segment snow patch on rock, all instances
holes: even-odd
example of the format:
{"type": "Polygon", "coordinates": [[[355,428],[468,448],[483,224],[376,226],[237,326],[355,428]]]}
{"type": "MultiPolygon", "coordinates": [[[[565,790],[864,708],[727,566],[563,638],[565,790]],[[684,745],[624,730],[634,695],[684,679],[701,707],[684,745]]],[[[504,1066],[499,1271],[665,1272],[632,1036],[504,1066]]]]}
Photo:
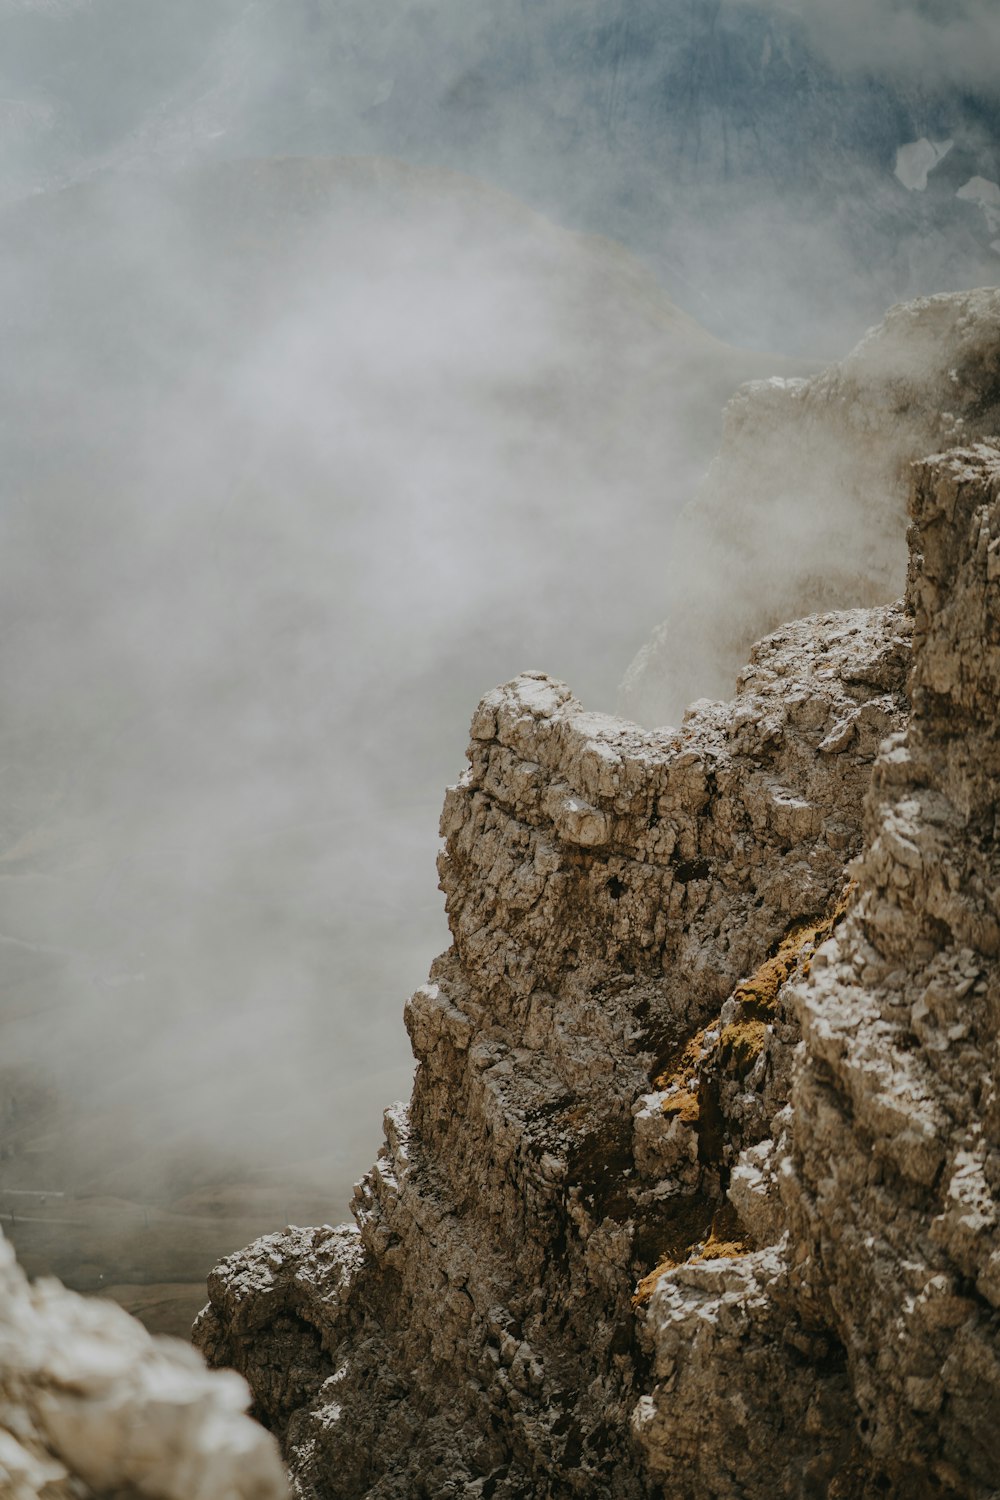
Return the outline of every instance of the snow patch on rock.
{"type": "MultiPolygon", "coordinates": [[[[1000,184],[980,176],[973,176],[957,190],[956,196],[960,199],[978,204],[983,213],[990,231],[995,233],[1000,227],[1000,184]]],[[[991,242],[991,248],[995,248],[995,244],[991,242]]]]}
{"type": "Polygon", "coordinates": [[[924,192],[927,187],[928,176],[954,146],[954,140],[932,141],[925,137],[901,146],[897,149],[895,175],[902,185],[910,191],[924,192]]]}

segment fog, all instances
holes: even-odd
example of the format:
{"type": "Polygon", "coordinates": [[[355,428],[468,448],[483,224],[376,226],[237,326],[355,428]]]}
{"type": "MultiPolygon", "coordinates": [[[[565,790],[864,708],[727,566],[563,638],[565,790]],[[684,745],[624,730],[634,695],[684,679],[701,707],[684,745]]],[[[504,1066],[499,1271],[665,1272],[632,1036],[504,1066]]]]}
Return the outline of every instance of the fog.
{"type": "Polygon", "coordinates": [[[921,82],[937,90],[943,82],[980,89],[995,98],[997,87],[996,59],[1000,54],[1000,14],[992,0],[843,0],[835,6],[827,0],[774,0],[774,9],[803,20],[813,44],[837,66],[921,82]]]}
{"type": "Polygon", "coordinates": [[[956,205],[953,193],[967,177],[999,178],[1000,93],[994,69],[996,9],[985,0],[879,0],[871,5],[815,0],[529,0],[406,0],[202,0],[6,1],[0,8],[0,195],[17,195],[101,172],[251,155],[373,154],[468,172],[514,194],[570,227],[611,235],[644,258],[672,298],[722,338],[747,346],[833,358],[897,299],[994,280],[996,257],[972,207],[956,205]],[[909,193],[892,174],[897,148],[921,138],[957,140],[949,171],[966,174],[929,196],[909,193]]]}
{"type": "Polygon", "coordinates": [[[816,131],[836,116],[846,140],[823,220],[796,194],[815,169],[796,154],[795,103],[776,111],[755,156],[726,99],[772,35],[797,58],[802,36],[748,6],[546,5],[184,3],[0,3],[2,427],[0,949],[5,961],[1,1212],[30,1270],[53,1269],[85,1289],[108,1288],[166,1326],[181,1328],[198,1288],[152,1314],[137,1287],[200,1282],[215,1255],[292,1217],[338,1220],[378,1143],[381,1108],[410,1089],[402,1004],[448,939],[434,867],[442,790],[461,771],[469,716],[484,691],[529,666],[564,677],[589,707],[613,709],[624,666],[663,615],[672,522],[713,454],[723,401],[747,377],[810,370],[819,354],[843,352],[891,285],[900,295],[974,281],[991,256],[973,203],[919,212],[863,129],[902,145],[948,106],[967,131],[966,158],[987,169],[990,100],[947,102],[945,75],[925,122],[887,80],[859,96],[835,77],[826,40],[810,67],[826,80],[816,131]],[[653,109],[665,77],[691,86],[653,109]],[[865,227],[831,240],[830,222],[865,227]]]}
{"type": "MultiPolygon", "coordinates": [[[[442,789],[460,772],[470,714],[482,692],[528,665],[563,674],[594,706],[612,707],[622,666],[657,613],[666,524],[712,449],[720,404],[738,380],[775,364],[725,349],[668,304],[651,277],[615,247],[581,241],[467,178],[379,162],[296,160],[215,165],[164,178],[116,174],[11,207],[0,232],[6,299],[3,670],[6,708],[0,938],[16,965],[5,1025],[8,1094],[15,1106],[5,1187],[96,1194],[87,1213],[118,1226],[117,1200],[155,1204],[188,1224],[209,1201],[241,1219],[231,1236],[273,1228],[274,1216],[337,1218],[377,1144],[381,1108],[410,1087],[402,1002],[447,940],[434,866],[442,789]],[[25,1118],[24,1079],[51,1094],[25,1118]]],[[[149,1275],[144,1248],[49,1238],[20,1204],[15,1239],[33,1267],[50,1254],[62,1275],[123,1283],[149,1275]]],[[[156,1282],[196,1275],[189,1258],[165,1272],[158,1254],[156,1282]]]]}

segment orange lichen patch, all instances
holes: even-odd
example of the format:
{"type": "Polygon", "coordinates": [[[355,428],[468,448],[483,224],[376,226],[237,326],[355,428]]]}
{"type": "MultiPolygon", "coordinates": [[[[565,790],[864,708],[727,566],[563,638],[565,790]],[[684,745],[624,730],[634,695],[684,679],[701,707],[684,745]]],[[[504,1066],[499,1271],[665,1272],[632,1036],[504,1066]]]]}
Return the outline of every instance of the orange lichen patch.
{"type": "Polygon", "coordinates": [[[775,953],[768,958],[749,979],[741,982],[733,992],[733,998],[741,1003],[745,1015],[765,1020],[774,1016],[781,988],[795,971],[807,974],[812,954],[830,935],[846,914],[856,889],[856,882],[851,881],[831,909],[819,920],[811,919],[800,921],[792,925],[781,940],[775,953]]]}
{"type": "Polygon", "coordinates": [[[662,1112],[666,1115],[678,1118],[684,1123],[694,1123],[698,1120],[700,1111],[698,1098],[691,1090],[683,1089],[665,1099],[662,1105],[662,1112]]]}
{"type": "Polygon", "coordinates": [[[635,1249],[641,1265],[665,1268],[682,1263],[690,1256],[691,1247],[705,1241],[709,1234],[713,1217],[718,1205],[701,1191],[691,1195],[679,1194],[660,1203],[636,1227],[635,1249]]]}
{"type": "Polygon", "coordinates": [[[632,1310],[637,1310],[649,1301],[654,1291],[659,1278],[666,1272],[674,1268],[679,1263],[671,1259],[667,1258],[659,1264],[639,1282],[631,1299],[632,1310]]]}
{"type": "Polygon", "coordinates": [[[696,1073],[706,1050],[704,1039],[707,1028],[701,1028],[674,1052],[664,1068],[653,1080],[654,1085],[659,1091],[683,1084],[696,1073]]]}
{"type": "Polygon", "coordinates": [[[631,1300],[632,1310],[637,1310],[649,1301],[661,1276],[682,1264],[695,1264],[713,1259],[726,1258],[734,1259],[747,1253],[754,1247],[741,1226],[735,1209],[727,1202],[717,1210],[712,1220],[710,1232],[704,1241],[694,1240],[676,1254],[664,1256],[652,1271],[639,1281],[631,1300]]]}
{"type": "Polygon", "coordinates": [[[736,1018],[723,1028],[720,1015],[677,1046],[653,1082],[658,1090],[667,1092],[661,1106],[664,1114],[690,1125],[698,1132],[698,1161],[709,1170],[696,1195],[668,1199],[656,1222],[638,1226],[636,1244],[638,1265],[655,1263],[654,1268],[638,1282],[631,1304],[636,1311],[646,1304],[663,1274],[681,1265],[744,1256],[753,1247],[731,1204],[718,1202],[728,1180],[729,1126],[723,1109],[724,1075],[744,1079],[760,1056],[778,1019],[781,988],[795,975],[806,974],[815,949],[830,936],[851,905],[857,887],[851,881],[823,918],[800,920],[789,928],[774,951],[749,979],[742,981],[733,992],[736,1018]]]}
{"type": "Polygon", "coordinates": [[[775,1019],[781,989],[794,973],[808,974],[812,954],[832,933],[849,909],[856,890],[856,882],[851,881],[823,918],[803,919],[793,924],[780,941],[775,952],[764,961],[752,976],[737,985],[731,997],[741,1005],[741,1019],[719,1033],[718,1017],[678,1046],[652,1081],[655,1089],[687,1088],[715,1046],[729,1046],[739,1067],[745,1058],[748,1065],[740,1069],[740,1076],[747,1071],[763,1045],[764,1032],[755,1026],[775,1019]],[[706,1043],[706,1035],[713,1030],[718,1040],[706,1043]]]}
{"type": "Polygon", "coordinates": [[[767,1025],[761,1020],[746,1020],[733,1023],[723,1029],[719,1037],[718,1056],[720,1064],[730,1074],[742,1079],[750,1071],[763,1049],[768,1035],[767,1025]]]}
{"type": "Polygon", "coordinates": [[[720,1258],[736,1258],[746,1254],[753,1248],[752,1243],[740,1223],[737,1213],[731,1204],[725,1203],[717,1212],[713,1219],[710,1235],[700,1251],[691,1257],[692,1264],[720,1258]]]}

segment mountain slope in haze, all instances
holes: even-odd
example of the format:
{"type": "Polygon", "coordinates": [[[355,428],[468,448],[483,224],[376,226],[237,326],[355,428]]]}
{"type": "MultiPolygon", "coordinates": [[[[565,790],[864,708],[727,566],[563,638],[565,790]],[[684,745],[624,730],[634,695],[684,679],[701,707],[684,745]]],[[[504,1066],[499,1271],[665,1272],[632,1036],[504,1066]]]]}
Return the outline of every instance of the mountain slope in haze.
{"type": "Polygon", "coordinates": [[[399,5],[370,0],[218,0],[210,6],[137,7],[126,0],[94,0],[88,5],[11,4],[0,16],[0,69],[8,128],[2,161],[7,196],[92,174],[95,170],[253,154],[378,153],[464,170],[498,183],[578,226],[614,235],[651,262],[674,298],[714,328],[744,343],[837,352],[896,300],[995,280],[1000,236],[1000,92],[976,55],[944,62],[950,26],[962,20],[962,6],[938,16],[943,45],[926,44],[918,65],[874,45],[880,17],[870,15],[871,53],[842,57],[794,8],[741,0],[616,0],[612,5],[553,0],[499,7],[449,0],[399,5]]]}
{"type": "Polygon", "coordinates": [[[87,1286],[199,1280],[218,1251],[280,1217],[336,1217],[376,1130],[381,1098],[405,1088],[410,1068],[395,1024],[409,975],[441,942],[433,866],[438,793],[473,685],[547,656],[610,704],[620,667],[659,610],[664,528],[711,452],[720,406],[740,381],[787,365],[726,348],[677,310],[622,247],[562,231],[512,199],[459,176],[385,161],[290,160],[222,164],[173,177],[110,176],[10,207],[0,221],[0,328],[4,342],[0,674],[4,696],[0,933],[12,977],[4,998],[5,1106],[18,1123],[0,1173],[5,1220],[27,1265],[87,1286]]]}
{"type": "Polygon", "coordinates": [[[913,464],[922,455],[988,437],[1000,430],[1000,288],[982,289],[898,305],[840,362],[808,380],[753,382],[734,396],[725,416],[722,446],[695,498],[679,518],[665,558],[665,596],[670,615],[641,649],[624,677],[621,711],[646,724],[678,723],[692,697],[727,694],[755,637],[803,611],[887,603],[899,594],[905,581],[907,508],[913,464]]]}

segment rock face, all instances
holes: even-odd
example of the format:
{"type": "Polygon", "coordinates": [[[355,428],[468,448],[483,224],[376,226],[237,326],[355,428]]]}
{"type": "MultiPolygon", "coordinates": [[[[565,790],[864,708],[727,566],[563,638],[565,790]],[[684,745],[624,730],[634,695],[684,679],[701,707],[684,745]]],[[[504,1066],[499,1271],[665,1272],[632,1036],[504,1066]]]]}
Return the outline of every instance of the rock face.
{"type": "Polygon", "coordinates": [[[356,1228],[286,1229],[217,1267],[196,1337],[211,1359],[246,1372],[260,1413],[282,1438],[297,1496],[689,1497],[990,1500],[1000,1471],[1000,1110],[997,1093],[1000,992],[1000,735],[1000,447],[978,446],[919,464],[911,497],[911,565],[905,605],[818,616],[787,627],[756,646],[732,704],[696,703],[676,733],[585,713],[562,685],[532,673],[487,696],[473,719],[469,769],[445,799],[441,872],[454,942],[406,1011],[418,1065],[411,1104],[386,1113],[386,1146],[355,1197],[356,1228]]]}
{"type": "Polygon", "coordinates": [[[677,722],[687,703],[700,693],[727,696],[752,642],[781,622],[820,608],[871,606],[897,598],[904,588],[906,508],[911,463],[929,453],[1000,431],[1000,290],[990,289],[935,297],[894,307],[845,360],[812,379],[754,381],[738,392],[726,410],[722,447],[695,500],[678,525],[667,575],[672,614],[635,657],[622,686],[622,711],[643,723],[677,722]]]}
{"type": "Polygon", "coordinates": [[[898,607],[822,616],[787,627],[757,646],[733,704],[699,703],[678,731],[651,731],[583,710],[562,685],[532,673],[487,696],[473,719],[469,770],[445,800],[441,873],[454,943],[409,1003],[406,1018],[418,1064],[411,1106],[386,1113],[386,1147],[355,1197],[356,1228],[286,1230],[217,1267],[196,1339],[212,1360],[245,1372],[262,1416],[281,1436],[300,1496],[648,1495],[652,1482],[632,1449],[631,1413],[648,1388],[649,1347],[638,1335],[655,1272],[722,1253],[746,1266],[747,1228],[737,1222],[725,1192],[741,1151],[771,1137],[771,1119],[785,1102],[796,1021],[783,1002],[783,983],[837,918],[846,861],[860,849],[860,810],[879,742],[902,723],[910,622],[898,607]]]}
{"type": "Polygon", "coordinates": [[[1000,995],[1000,882],[997,877],[998,701],[1000,689],[1000,451],[981,447],[920,466],[913,493],[914,547],[907,598],[914,618],[911,719],[905,731],[889,738],[878,757],[866,813],[866,850],[854,868],[859,892],[844,923],[783,995],[804,1040],[779,1138],[745,1154],[734,1173],[729,1195],[764,1248],[738,1261],[682,1268],[663,1277],[653,1295],[645,1331],[657,1381],[636,1410],[636,1431],[652,1474],[674,1478],[681,1470],[697,1495],[793,1493],[804,1475],[820,1495],[838,1472],[843,1494],[994,1496],[1000,1461],[998,1161],[997,1006],[1000,995]]]}
{"type": "Polygon", "coordinates": [[[29,1285],[8,1243],[0,1236],[0,1493],[8,1500],[91,1500],[112,1496],[140,1496],[155,1500],[283,1500],[288,1487],[273,1440],[245,1415],[247,1392],[244,1382],[232,1374],[207,1372],[200,1357],[180,1341],[151,1338],[137,1322],[111,1303],[79,1297],[52,1280],[29,1285]]]}
{"type": "Polygon", "coordinates": [[[1000,1304],[998,1028],[1000,1001],[1000,866],[997,811],[1000,792],[1000,456],[983,448],[921,467],[913,512],[917,544],[908,591],[915,625],[909,730],[888,742],[876,765],[867,815],[867,850],[857,873],[864,894],[810,984],[792,992],[807,1049],[793,1092],[796,1125],[782,1190],[805,1283],[850,1351],[853,1390],[870,1451],[904,1494],[994,1495],[1000,1470],[1000,1304]]]}

